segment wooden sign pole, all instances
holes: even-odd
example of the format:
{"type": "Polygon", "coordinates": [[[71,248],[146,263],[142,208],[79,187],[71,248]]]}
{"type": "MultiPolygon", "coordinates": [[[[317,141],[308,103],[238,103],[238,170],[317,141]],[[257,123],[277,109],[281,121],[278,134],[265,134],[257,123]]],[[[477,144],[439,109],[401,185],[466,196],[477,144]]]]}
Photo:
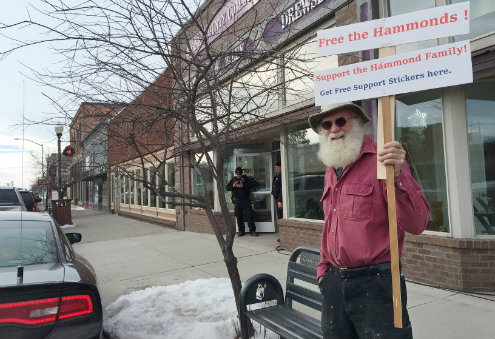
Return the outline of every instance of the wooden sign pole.
{"type": "MultiPolygon", "coordinates": [[[[394,181],[395,183],[394,169],[391,164],[386,167],[386,176],[387,198],[388,207],[389,233],[391,264],[392,287],[393,299],[394,325],[397,328],[402,328],[402,308],[400,282],[399,257],[397,229],[396,209],[395,190],[394,181]]],[[[383,142],[384,144],[393,141],[393,132],[394,124],[393,113],[390,106],[394,104],[395,96],[386,96],[378,99],[379,101],[378,107],[379,111],[379,116],[382,120],[383,132],[383,142]]],[[[380,49],[380,58],[395,54],[395,47],[380,49]]],[[[383,148],[383,143],[380,148],[379,149],[383,148]]]]}

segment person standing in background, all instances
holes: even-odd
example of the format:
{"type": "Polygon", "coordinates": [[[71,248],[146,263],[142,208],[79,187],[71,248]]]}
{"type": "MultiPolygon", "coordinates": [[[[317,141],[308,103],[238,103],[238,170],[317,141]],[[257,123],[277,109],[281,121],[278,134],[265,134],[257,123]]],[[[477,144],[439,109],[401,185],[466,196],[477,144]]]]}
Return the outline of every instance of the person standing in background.
{"type": "Polygon", "coordinates": [[[254,213],[249,199],[250,195],[250,191],[254,186],[254,181],[243,173],[242,167],[237,167],[235,170],[235,175],[229,182],[226,187],[227,191],[232,191],[232,201],[234,204],[234,209],[239,231],[238,237],[241,237],[245,235],[245,228],[244,219],[246,219],[249,229],[250,236],[259,236],[256,232],[256,227],[254,221],[254,213]]]}
{"type": "Polygon", "coordinates": [[[275,168],[276,175],[274,176],[272,185],[272,189],[271,193],[274,197],[277,208],[277,215],[278,219],[284,218],[283,217],[282,189],[281,176],[281,163],[280,161],[276,163],[275,168]]]}

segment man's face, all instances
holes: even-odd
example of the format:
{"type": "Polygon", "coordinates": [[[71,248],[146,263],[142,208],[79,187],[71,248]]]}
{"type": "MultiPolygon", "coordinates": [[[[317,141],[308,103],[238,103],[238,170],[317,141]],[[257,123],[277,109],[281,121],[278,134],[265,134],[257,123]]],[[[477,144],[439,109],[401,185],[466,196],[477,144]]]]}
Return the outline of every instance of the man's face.
{"type": "Polygon", "coordinates": [[[275,171],[278,175],[281,171],[281,166],[275,166],[275,171]]]}
{"type": "Polygon", "coordinates": [[[359,156],[365,133],[365,128],[362,119],[358,118],[356,114],[348,110],[341,110],[325,116],[322,121],[319,133],[320,137],[320,149],[317,154],[318,158],[326,165],[336,168],[342,168],[354,162],[359,156]]]}
{"type": "Polygon", "coordinates": [[[322,119],[321,126],[323,133],[327,138],[331,133],[331,140],[343,139],[352,130],[353,118],[357,117],[352,111],[348,110],[340,110],[327,115],[322,119]]]}
{"type": "Polygon", "coordinates": [[[242,177],[242,173],[236,173],[235,175],[237,179],[240,179],[242,177]]]}

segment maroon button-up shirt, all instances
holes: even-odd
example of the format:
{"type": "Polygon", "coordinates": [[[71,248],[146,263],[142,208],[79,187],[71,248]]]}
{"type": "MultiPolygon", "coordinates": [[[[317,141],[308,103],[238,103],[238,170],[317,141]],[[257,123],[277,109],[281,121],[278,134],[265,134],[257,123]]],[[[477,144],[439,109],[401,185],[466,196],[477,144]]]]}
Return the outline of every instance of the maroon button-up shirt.
{"type": "MultiPolygon", "coordinates": [[[[386,180],[377,180],[377,157],[376,146],[371,138],[366,136],[358,159],[352,164],[346,167],[342,176],[338,181],[333,166],[326,169],[324,190],[322,197],[325,219],[320,252],[321,259],[317,267],[317,278],[323,275],[331,265],[342,268],[348,268],[375,264],[390,261],[390,253],[386,180]]],[[[407,162],[402,167],[401,173],[395,180],[395,187],[398,235],[399,255],[402,253],[405,231],[414,234],[420,234],[426,227],[430,212],[430,208],[420,186],[412,177],[407,162]]]]}

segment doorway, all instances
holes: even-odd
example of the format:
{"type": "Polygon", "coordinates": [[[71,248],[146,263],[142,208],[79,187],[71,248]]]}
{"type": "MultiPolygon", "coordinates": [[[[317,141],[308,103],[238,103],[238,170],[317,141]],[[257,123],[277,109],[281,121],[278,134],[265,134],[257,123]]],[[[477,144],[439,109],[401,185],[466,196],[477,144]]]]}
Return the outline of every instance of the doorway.
{"type": "Polygon", "coordinates": [[[253,192],[251,199],[255,216],[254,217],[257,232],[275,232],[274,214],[273,207],[273,198],[271,194],[271,181],[272,175],[271,154],[269,151],[264,153],[258,153],[240,154],[234,156],[234,167],[241,167],[246,175],[256,180],[257,185],[253,192]]]}

